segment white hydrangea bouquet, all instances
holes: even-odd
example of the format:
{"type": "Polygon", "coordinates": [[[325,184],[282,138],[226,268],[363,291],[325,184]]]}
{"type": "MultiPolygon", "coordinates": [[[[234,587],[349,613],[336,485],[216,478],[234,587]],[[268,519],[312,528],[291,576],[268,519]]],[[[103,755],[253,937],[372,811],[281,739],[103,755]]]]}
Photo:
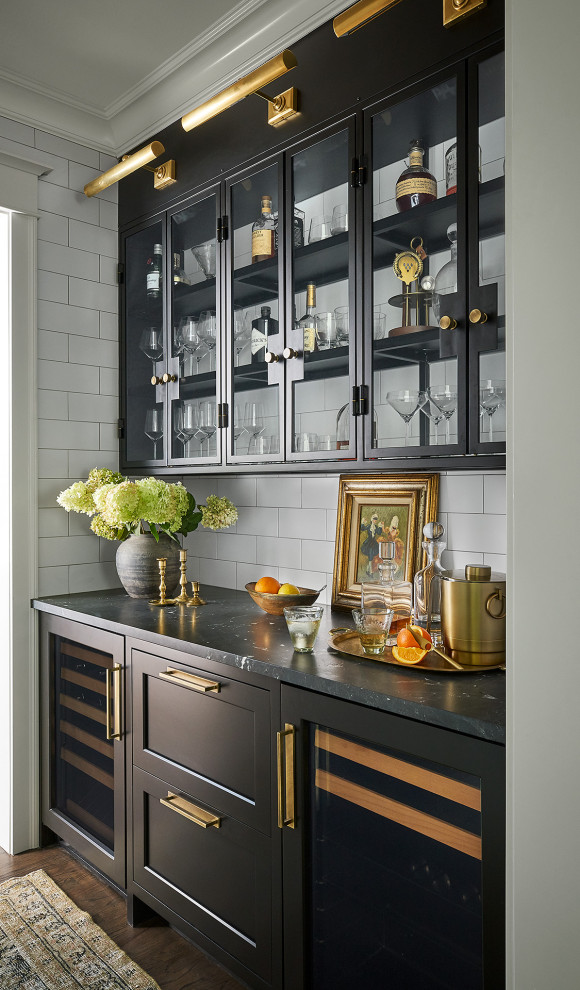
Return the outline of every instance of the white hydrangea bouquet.
{"type": "Polygon", "coordinates": [[[123,541],[132,535],[150,532],[157,542],[161,532],[176,540],[179,535],[185,536],[196,529],[199,524],[211,530],[219,530],[233,525],[238,517],[237,509],[228,498],[209,494],[204,505],[197,505],[194,498],[181,483],[167,483],[160,479],[150,477],[134,481],[108,469],[93,468],[86,482],[77,481],[57,497],[57,503],[68,512],[72,511],[92,516],[90,527],[94,533],[109,540],[123,541]]]}

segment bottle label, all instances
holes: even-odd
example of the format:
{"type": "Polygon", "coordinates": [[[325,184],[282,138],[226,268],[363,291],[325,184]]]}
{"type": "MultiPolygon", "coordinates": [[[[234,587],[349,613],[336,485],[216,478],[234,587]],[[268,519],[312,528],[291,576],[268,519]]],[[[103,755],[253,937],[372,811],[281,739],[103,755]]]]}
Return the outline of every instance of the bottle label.
{"type": "Polygon", "coordinates": [[[303,349],[305,353],[309,353],[315,350],[315,327],[304,327],[303,332],[303,349]]]}
{"type": "Polygon", "coordinates": [[[274,246],[274,233],[272,229],[259,229],[252,232],[252,257],[265,256],[272,257],[274,246]]]}
{"type": "Polygon", "coordinates": [[[260,349],[265,349],[266,343],[266,333],[261,331],[254,327],[251,332],[251,352],[254,356],[260,349]]]}
{"type": "Polygon", "coordinates": [[[455,144],[450,147],[446,153],[445,158],[446,191],[446,195],[451,195],[457,191],[457,145],[455,144]]]}
{"type": "Polygon", "coordinates": [[[147,273],[147,292],[149,293],[154,292],[159,290],[160,284],[160,275],[159,271],[153,271],[147,273]]]}
{"type": "Polygon", "coordinates": [[[425,194],[431,195],[437,198],[437,185],[435,179],[426,177],[410,177],[397,182],[396,187],[396,200],[408,195],[425,194]]]}

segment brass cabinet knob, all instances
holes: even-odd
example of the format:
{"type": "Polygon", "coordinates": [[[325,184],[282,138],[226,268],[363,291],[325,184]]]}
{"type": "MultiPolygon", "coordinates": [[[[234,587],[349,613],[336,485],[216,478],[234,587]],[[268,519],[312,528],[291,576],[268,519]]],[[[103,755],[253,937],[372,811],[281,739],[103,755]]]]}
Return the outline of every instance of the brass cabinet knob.
{"type": "Polygon", "coordinates": [[[476,308],[469,313],[469,320],[471,324],[486,323],[488,318],[487,314],[476,308]]]}
{"type": "Polygon", "coordinates": [[[287,360],[294,358],[302,357],[302,352],[301,352],[287,346],[283,351],[283,357],[287,360]]]}
{"type": "Polygon", "coordinates": [[[265,361],[268,363],[276,363],[280,361],[280,355],[269,351],[267,351],[265,355],[265,361]]]}
{"type": "Polygon", "coordinates": [[[150,380],[151,384],[155,386],[155,385],[159,385],[162,384],[162,378],[157,376],[153,375],[150,380]]]}
{"type": "Polygon", "coordinates": [[[177,379],[177,375],[173,374],[165,373],[162,378],[163,383],[166,384],[170,382],[175,382],[179,379],[177,379]]]}
{"type": "Polygon", "coordinates": [[[455,319],[446,315],[440,318],[439,323],[440,328],[444,330],[452,330],[457,327],[457,323],[455,319]]]}

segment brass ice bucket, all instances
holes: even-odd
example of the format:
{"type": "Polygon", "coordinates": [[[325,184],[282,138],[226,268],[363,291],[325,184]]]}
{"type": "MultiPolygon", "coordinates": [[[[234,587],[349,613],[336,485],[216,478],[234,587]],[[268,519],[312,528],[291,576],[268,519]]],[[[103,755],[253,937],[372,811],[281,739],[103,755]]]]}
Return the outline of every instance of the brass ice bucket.
{"type": "Polygon", "coordinates": [[[443,644],[446,652],[461,663],[486,666],[505,662],[506,624],[506,583],[505,574],[491,572],[491,567],[480,565],[467,565],[464,570],[449,571],[441,578],[441,616],[443,644]]]}

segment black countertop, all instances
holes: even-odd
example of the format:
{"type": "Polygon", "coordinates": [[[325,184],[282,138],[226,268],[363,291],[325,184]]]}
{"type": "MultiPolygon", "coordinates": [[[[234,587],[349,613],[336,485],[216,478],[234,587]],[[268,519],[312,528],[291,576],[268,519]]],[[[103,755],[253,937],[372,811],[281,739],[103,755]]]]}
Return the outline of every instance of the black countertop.
{"type": "Polygon", "coordinates": [[[480,673],[430,672],[341,655],[328,647],[328,631],[334,626],[352,626],[351,614],[326,608],[313,654],[300,654],[293,651],[283,617],[270,616],[260,610],[245,592],[204,586],[201,593],[208,605],[195,608],[176,606],[158,608],[145,601],[129,598],[123,590],[88,592],[35,600],[32,605],[39,610],[156,644],[174,648],[205,658],[325,694],[501,744],[505,744],[505,672],[497,670],[480,673]]]}

